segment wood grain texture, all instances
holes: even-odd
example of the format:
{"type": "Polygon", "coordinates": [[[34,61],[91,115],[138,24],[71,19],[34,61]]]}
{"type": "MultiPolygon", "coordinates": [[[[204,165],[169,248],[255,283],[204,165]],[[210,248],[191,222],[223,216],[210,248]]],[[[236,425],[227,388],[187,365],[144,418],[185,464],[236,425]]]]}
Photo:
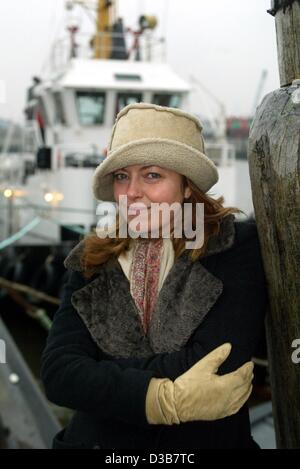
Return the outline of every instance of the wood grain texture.
{"type": "Polygon", "coordinates": [[[300,104],[294,103],[292,98],[300,87],[285,87],[268,94],[259,106],[250,132],[248,154],[253,201],[267,279],[270,299],[270,310],[267,316],[268,343],[277,444],[279,448],[300,448],[300,364],[293,363],[291,356],[294,350],[291,345],[294,339],[300,338],[300,104]]]}
{"type": "Polygon", "coordinates": [[[291,84],[293,80],[300,77],[300,4],[297,0],[291,5],[284,10],[282,9],[278,11],[275,18],[277,41],[277,47],[280,82],[281,87],[291,84]]]}

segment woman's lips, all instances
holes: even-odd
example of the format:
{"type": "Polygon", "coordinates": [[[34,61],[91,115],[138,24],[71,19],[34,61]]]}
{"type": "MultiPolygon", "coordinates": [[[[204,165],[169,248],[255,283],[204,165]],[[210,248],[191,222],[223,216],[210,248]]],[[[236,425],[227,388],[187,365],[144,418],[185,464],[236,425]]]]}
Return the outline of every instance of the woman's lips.
{"type": "Polygon", "coordinates": [[[132,214],[136,214],[141,212],[144,211],[148,210],[151,207],[144,206],[146,205],[140,206],[135,205],[133,206],[129,206],[128,209],[128,213],[132,214]]]}

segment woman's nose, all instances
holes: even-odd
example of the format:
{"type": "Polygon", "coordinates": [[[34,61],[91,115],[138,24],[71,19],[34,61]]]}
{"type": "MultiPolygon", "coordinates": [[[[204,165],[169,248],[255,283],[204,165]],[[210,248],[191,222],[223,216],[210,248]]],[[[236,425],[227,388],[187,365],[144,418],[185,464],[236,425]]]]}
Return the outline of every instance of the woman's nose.
{"type": "Polygon", "coordinates": [[[141,197],[142,195],[142,189],[140,184],[139,181],[134,178],[132,178],[129,183],[127,191],[127,196],[132,199],[136,198],[137,197],[141,197]]]}

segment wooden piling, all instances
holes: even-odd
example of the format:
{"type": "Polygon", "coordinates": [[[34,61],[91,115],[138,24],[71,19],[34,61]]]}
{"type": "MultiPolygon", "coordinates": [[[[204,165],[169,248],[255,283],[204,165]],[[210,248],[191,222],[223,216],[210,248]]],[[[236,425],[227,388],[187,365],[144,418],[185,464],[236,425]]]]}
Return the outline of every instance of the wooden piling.
{"type": "Polygon", "coordinates": [[[278,448],[300,448],[300,365],[293,357],[295,339],[300,339],[300,4],[299,0],[279,0],[272,3],[276,23],[277,43],[281,88],[267,95],[258,108],[250,132],[248,154],[250,175],[255,213],[268,285],[270,304],[266,322],[273,405],[277,445],[278,448]]]}

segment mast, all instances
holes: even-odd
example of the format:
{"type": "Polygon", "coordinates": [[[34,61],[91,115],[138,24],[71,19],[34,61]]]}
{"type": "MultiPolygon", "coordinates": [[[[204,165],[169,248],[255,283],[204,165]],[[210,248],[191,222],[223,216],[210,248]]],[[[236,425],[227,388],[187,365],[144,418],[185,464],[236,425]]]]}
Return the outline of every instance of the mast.
{"type": "Polygon", "coordinates": [[[116,0],[98,0],[96,15],[96,35],[94,39],[94,59],[106,59],[110,58],[112,49],[112,26],[114,21],[113,14],[115,14],[116,4],[116,0]]]}

